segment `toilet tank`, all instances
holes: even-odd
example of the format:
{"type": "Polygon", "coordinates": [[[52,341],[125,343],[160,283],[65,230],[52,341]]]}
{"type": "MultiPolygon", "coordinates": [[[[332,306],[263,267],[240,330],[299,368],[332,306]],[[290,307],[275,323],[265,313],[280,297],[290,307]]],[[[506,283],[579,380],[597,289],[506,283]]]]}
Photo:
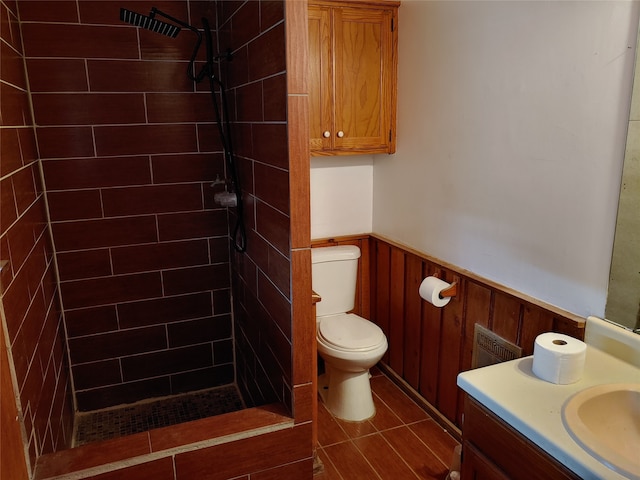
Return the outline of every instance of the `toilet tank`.
{"type": "Polygon", "coordinates": [[[316,316],[324,316],[348,312],[354,308],[358,263],[360,255],[360,249],[352,245],[345,245],[341,246],[311,248],[312,260],[312,289],[321,296],[321,301],[316,304],[316,316]]]}

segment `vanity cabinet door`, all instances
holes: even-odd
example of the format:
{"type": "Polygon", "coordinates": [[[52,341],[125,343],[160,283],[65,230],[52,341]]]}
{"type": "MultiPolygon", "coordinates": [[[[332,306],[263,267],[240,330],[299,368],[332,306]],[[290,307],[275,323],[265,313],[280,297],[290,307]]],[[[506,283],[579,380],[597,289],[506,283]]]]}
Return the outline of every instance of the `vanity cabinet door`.
{"type": "Polygon", "coordinates": [[[508,476],[493,463],[484,457],[471,443],[466,442],[463,444],[464,458],[461,474],[463,480],[510,480],[508,476]]]}
{"type": "Polygon", "coordinates": [[[463,438],[462,465],[463,479],[494,480],[579,480],[580,478],[475,400],[465,394],[464,421],[462,430],[463,438]]]}
{"type": "Polygon", "coordinates": [[[381,6],[343,2],[312,1],[309,7],[310,99],[310,134],[312,155],[337,155],[375,153],[393,153],[395,149],[396,73],[397,67],[397,7],[381,2],[381,6]]]}

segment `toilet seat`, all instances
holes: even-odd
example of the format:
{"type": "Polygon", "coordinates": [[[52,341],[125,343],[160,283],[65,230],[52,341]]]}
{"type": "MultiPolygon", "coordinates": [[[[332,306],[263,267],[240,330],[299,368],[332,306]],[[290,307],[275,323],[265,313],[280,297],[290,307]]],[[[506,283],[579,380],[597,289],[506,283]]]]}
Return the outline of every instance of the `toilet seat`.
{"type": "Polygon", "coordinates": [[[382,343],[386,343],[386,338],[382,330],[375,324],[355,314],[340,314],[324,317],[320,317],[317,332],[318,339],[332,348],[348,351],[368,351],[379,347],[382,343]]]}

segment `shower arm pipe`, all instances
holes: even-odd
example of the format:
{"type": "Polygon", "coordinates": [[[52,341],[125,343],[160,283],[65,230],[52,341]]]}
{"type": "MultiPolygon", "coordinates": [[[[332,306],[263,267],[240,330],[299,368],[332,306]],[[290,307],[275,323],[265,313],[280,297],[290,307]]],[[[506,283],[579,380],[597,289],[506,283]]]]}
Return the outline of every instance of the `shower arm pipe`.
{"type": "Polygon", "coordinates": [[[192,52],[187,72],[189,79],[196,82],[200,82],[206,74],[206,68],[204,67],[196,75],[195,70],[195,65],[196,57],[202,42],[202,33],[197,28],[162,11],[153,6],[152,8],[149,17],[153,18],[158,15],[191,31],[197,36],[197,40],[192,52]]]}

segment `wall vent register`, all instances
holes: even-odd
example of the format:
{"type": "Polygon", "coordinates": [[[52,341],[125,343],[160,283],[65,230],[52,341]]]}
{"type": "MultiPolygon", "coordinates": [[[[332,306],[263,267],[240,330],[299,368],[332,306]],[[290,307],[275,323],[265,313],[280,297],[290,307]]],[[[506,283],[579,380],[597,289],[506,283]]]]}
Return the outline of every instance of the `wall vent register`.
{"type": "Polygon", "coordinates": [[[476,323],[474,327],[474,339],[472,359],[472,368],[477,368],[507,361],[522,357],[522,348],[504,339],[481,325],[476,323]]]}

